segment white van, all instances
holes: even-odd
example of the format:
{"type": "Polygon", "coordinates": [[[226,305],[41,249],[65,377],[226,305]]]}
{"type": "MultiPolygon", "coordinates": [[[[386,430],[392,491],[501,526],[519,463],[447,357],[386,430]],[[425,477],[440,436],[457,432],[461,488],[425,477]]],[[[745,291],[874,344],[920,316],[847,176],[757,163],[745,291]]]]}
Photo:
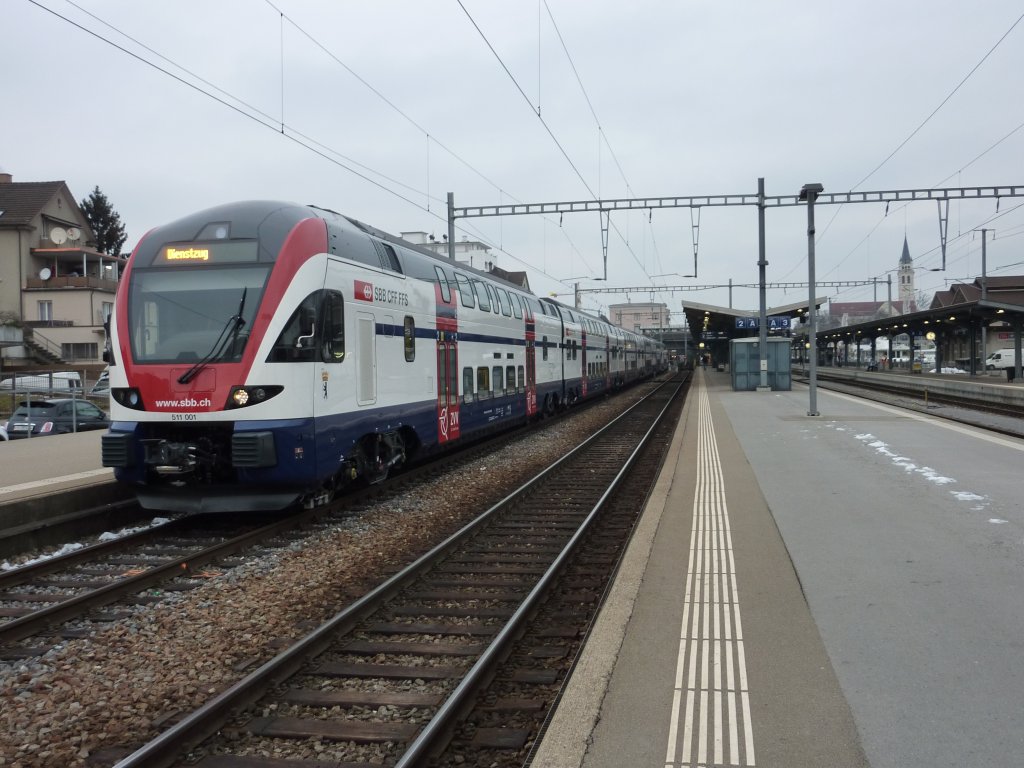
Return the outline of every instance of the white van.
{"type": "Polygon", "coordinates": [[[42,373],[17,375],[0,381],[0,391],[11,391],[16,393],[27,392],[36,392],[70,394],[83,394],[83,383],[79,373],[72,371],[56,371],[42,373]]]}
{"type": "Polygon", "coordinates": [[[1016,361],[1015,350],[1012,348],[1004,348],[994,351],[985,361],[985,368],[988,370],[1000,370],[1015,367],[1016,361]]]}

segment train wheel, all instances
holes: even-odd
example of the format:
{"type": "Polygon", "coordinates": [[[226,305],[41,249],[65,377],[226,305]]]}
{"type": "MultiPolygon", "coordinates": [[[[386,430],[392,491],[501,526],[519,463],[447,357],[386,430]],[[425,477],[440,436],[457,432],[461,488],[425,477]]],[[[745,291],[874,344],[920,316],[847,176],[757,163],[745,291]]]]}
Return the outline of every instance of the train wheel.
{"type": "Polygon", "coordinates": [[[385,480],[388,476],[391,469],[404,463],[406,455],[404,438],[397,432],[384,434],[377,434],[366,437],[362,444],[363,459],[362,463],[363,469],[362,474],[365,481],[369,484],[376,484],[385,480]]]}
{"type": "Polygon", "coordinates": [[[556,411],[556,405],[554,397],[550,394],[545,396],[543,407],[543,416],[546,418],[552,417],[556,411]]]}

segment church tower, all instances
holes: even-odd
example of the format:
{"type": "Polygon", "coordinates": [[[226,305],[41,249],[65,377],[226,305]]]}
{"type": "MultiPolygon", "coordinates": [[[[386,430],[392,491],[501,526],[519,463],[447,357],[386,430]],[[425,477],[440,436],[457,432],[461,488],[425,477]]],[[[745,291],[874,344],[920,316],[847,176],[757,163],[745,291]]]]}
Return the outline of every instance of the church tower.
{"type": "Polygon", "coordinates": [[[898,299],[901,303],[903,313],[917,311],[915,298],[916,294],[914,286],[914,270],[906,237],[905,237],[898,270],[899,286],[898,299]]]}

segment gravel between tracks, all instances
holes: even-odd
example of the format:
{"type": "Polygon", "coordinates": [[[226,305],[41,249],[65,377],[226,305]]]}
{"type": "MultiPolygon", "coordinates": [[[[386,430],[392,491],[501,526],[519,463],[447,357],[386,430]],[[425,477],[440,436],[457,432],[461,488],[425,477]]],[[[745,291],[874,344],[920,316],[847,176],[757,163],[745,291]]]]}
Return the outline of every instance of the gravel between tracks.
{"type": "Polygon", "coordinates": [[[632,392],[602,403],[464,467],[457,481],[437,481],[385,504],[366,506],[342,525],[293,545],[291,549],[253,560],[192,591],[172,597],[152,609],[99,630],[89,639],[67,641],[38,660],[0,664],[0,767],[13,768],[98,765],[88,757],[104,747],[138,744],[159,734],[158,720],[175,711],[191,711],[277,653],[273,643],[283,638],[297,638],[341,609],[357,595],[461,526],[488,502],[509,492],[637,399],[632,392]]]}

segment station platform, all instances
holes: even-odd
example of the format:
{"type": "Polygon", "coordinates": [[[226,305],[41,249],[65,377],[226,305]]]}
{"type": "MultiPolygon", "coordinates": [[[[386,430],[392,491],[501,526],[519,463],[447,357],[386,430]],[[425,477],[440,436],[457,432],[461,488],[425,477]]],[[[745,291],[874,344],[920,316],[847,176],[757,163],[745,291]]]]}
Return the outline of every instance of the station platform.
{"type": "Polygon", "coordinates": [[[103,429],[64,435],[12,440],[0,443],[0,557],[10,556],[27,541],[43,546],[61,541],[65,531],[73,529],[76,518],[87,516],[89,509],[121,504],[132,497],[129,492],[114,481],[112,469],[101,467],[100,443],[103,429]],[[29,537],[24,536],[29,530],[35,532],[29,537]]]}
{"type": "Polygon", "coordinates": [[[816,416],[810,416],[807,386],[779,392],[733,392],[728,374],[698,371],[666,465],[560,705],[545,730],[531,764],[550,768],[743,766],[892,768],[1024,764],[1024,663],[1024,497],[1019,478],[1024,462],[1024,441],[818,389],[816,416]]]}

